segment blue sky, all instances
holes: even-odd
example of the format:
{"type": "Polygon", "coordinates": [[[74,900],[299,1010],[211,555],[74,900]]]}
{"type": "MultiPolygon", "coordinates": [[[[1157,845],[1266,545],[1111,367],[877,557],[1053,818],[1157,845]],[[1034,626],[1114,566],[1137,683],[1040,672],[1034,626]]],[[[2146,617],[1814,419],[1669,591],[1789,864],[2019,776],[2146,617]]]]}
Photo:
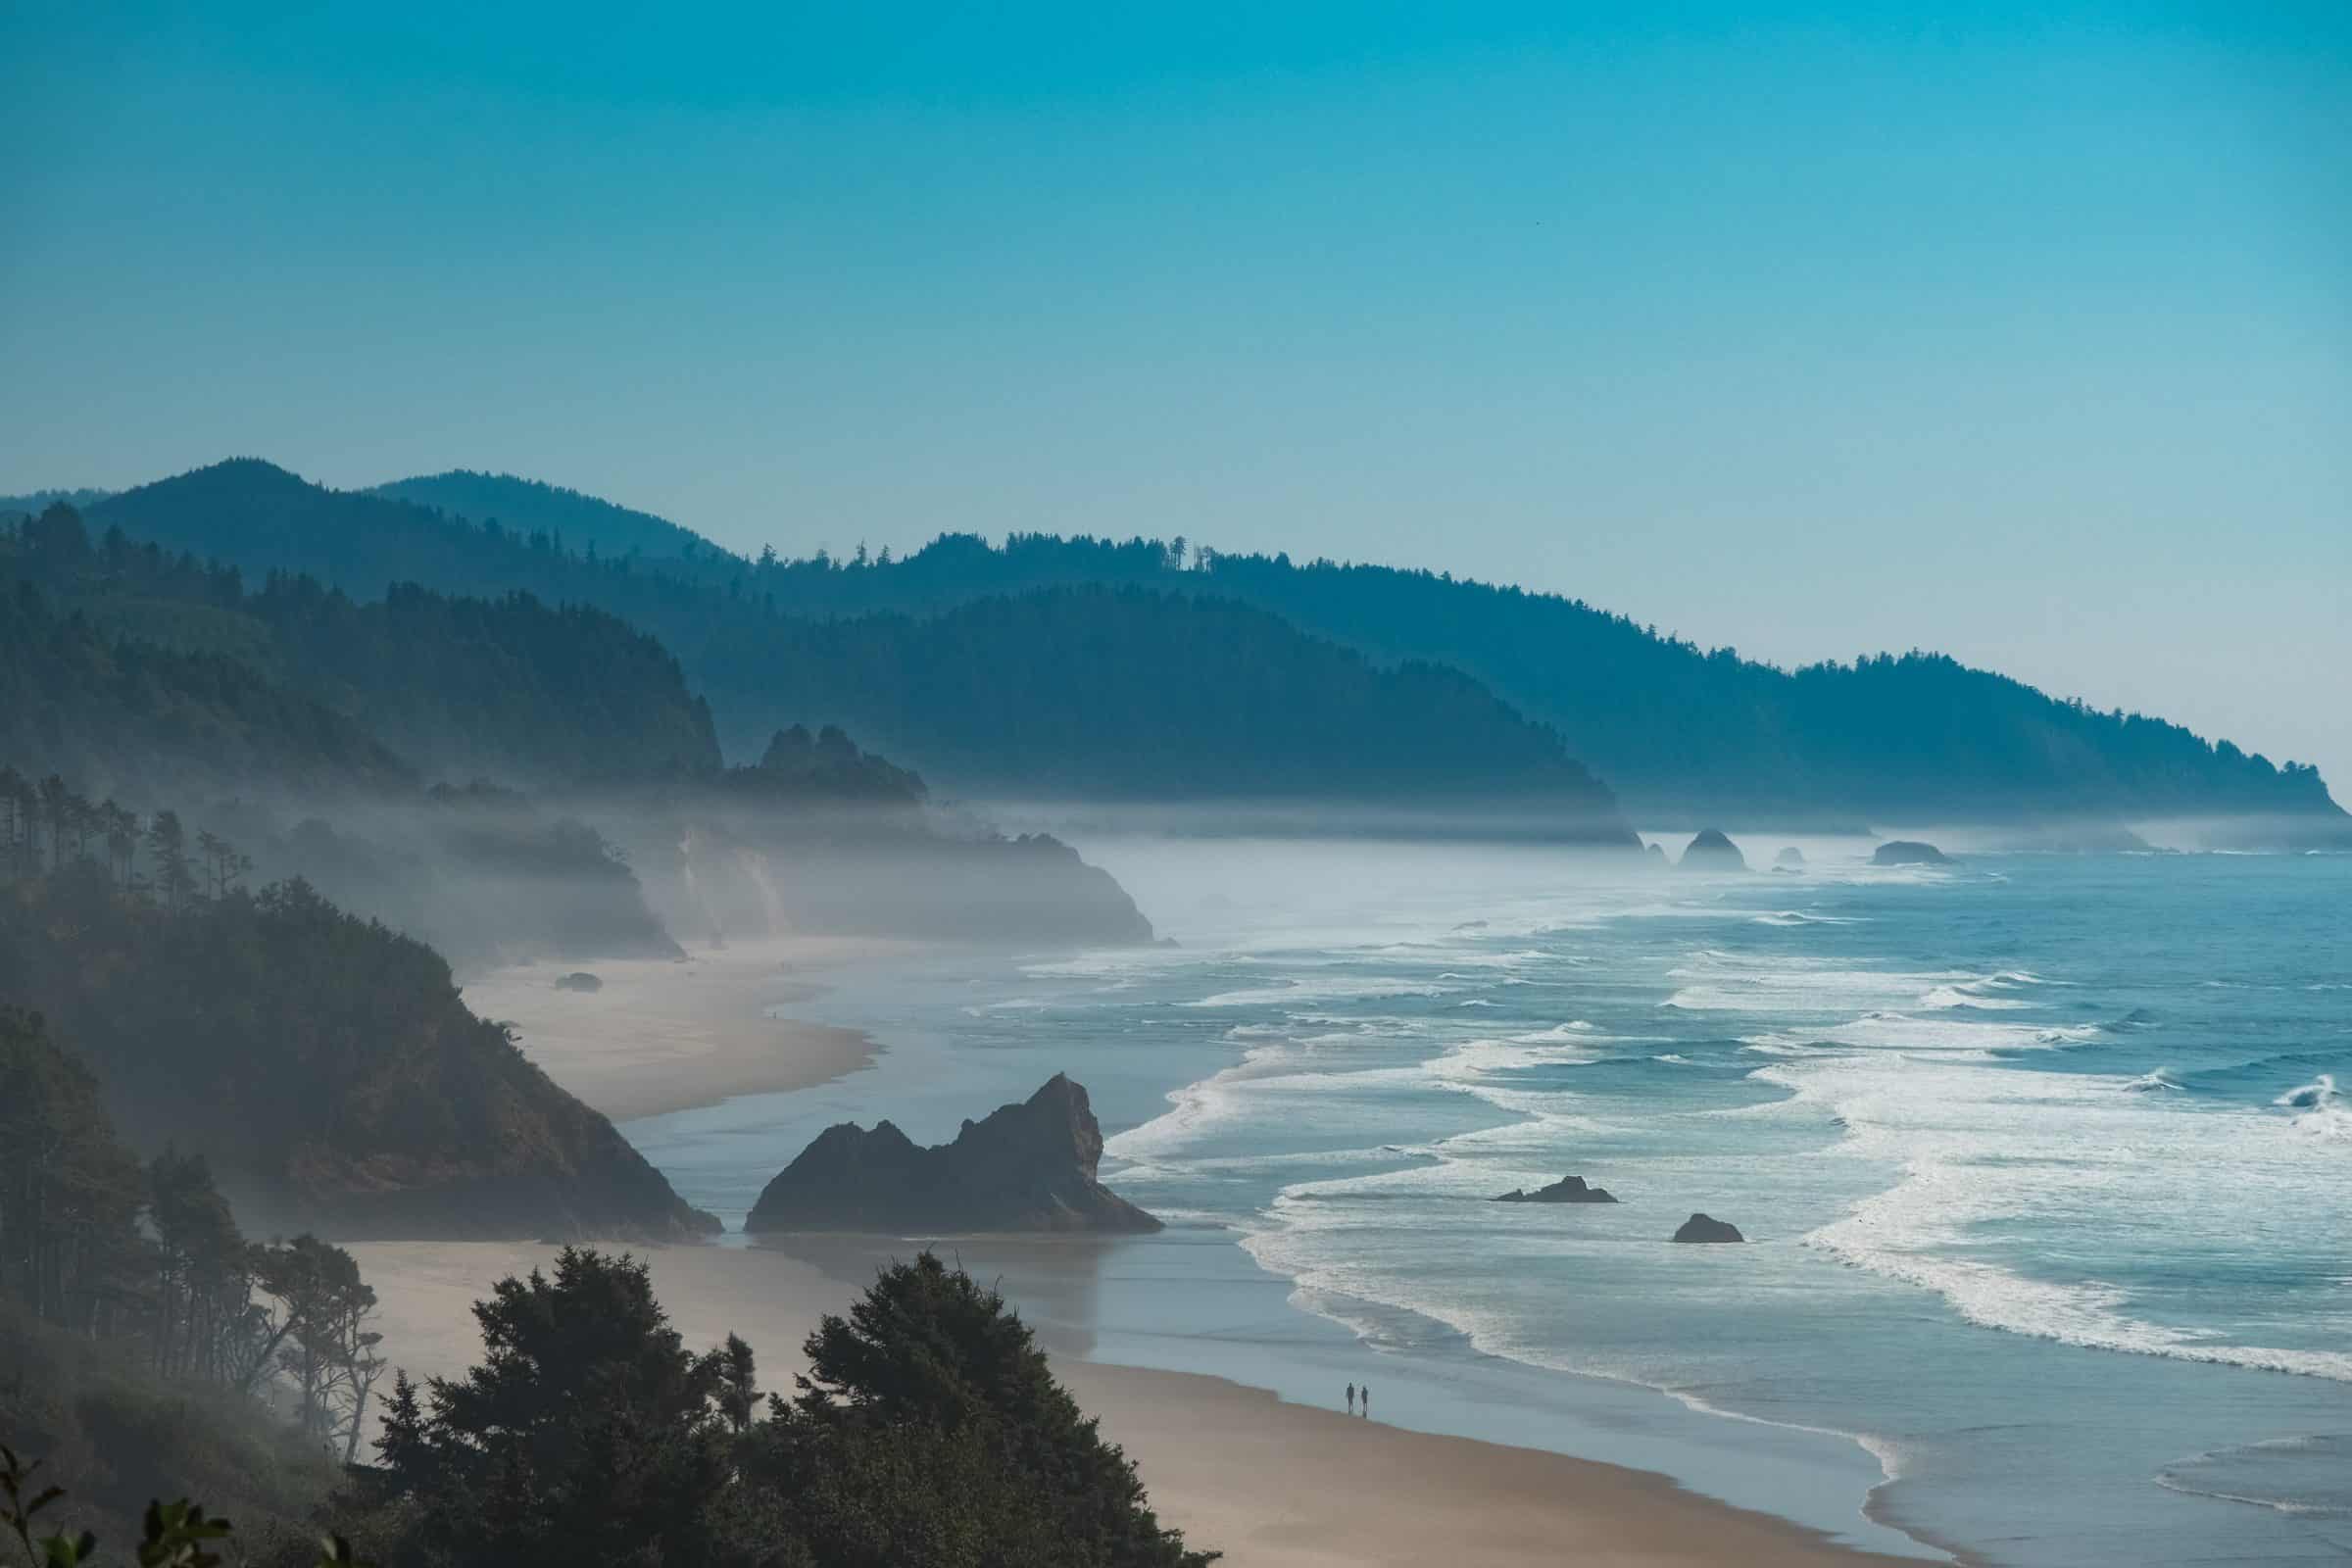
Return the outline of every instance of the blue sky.
{"type": "Polygon", "coordinates": [[[1670,7],[1672,22],[1563,6],[767,7],[684,20],[651,7],[63,6],[32,0],[0,19],[0,489],[135,482],[240,452],[341,485],[458,466],[522,471],[660,512],[743,549],[912,545],[947,527],[1181,534],[1219,546],[1424,564],[1572,593],[1694,638],[1785,662],[1931,645],[2091,701],[2160,711],[2280,759],[2316,760],[2352,796],[2352,17],[2344,6],[1670,7]]]}

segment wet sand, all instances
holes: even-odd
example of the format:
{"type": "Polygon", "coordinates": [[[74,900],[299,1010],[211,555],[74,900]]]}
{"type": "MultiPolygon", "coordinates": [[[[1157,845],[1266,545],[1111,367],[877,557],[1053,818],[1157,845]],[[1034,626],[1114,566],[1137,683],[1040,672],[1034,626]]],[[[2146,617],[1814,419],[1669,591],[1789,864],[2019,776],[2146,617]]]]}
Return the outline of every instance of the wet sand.
{"type": "Polygon", "coordinates": [[[801,937],[697,951],[684,959],[608,959],[587,964],[548,961],[501,968],[464,982],[464,1001],[478,1015],[514,1024],[523,1053],[561,1086],[616,1121],[712,1104],[737,1096],[806,1088],[854,1072],[872,1060],[877,1048],[864,1033],[775,1014],[820,994],[826,970],[906,953],[909,947],[875,939],[801,937]],[[602,983],[593,993],[559,989],[558,978],[584,969],[602,983]]]}

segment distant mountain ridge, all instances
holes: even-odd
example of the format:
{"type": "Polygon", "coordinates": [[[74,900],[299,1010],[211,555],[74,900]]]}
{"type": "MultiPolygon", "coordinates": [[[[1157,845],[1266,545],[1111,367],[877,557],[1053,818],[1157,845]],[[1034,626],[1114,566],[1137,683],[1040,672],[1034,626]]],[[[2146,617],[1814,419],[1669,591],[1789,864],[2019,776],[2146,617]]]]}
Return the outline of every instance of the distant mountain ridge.
{"type": "Polygon", "coordinates": [[[368,493],[425,506],[478,524],[492,522],[516,533],[546,532],[563,548],[608,556],[639,555],[654,560],[726,554],[696,533],[652,514],[630,509],[570,489],[514,475],[458,469],[377,485],[368,493]]]}
{"type": "MultiPolygon", "coordinates": [[[[123,493],[93,510],[243,563],[310,570],[360,593],[404,576],[469,594],[524,587],[556,600],[596,604],[662,637],[711,703],[723,742],[738,750],[782,722],[836,717],[959,790],[1015,770],[1010,757],[924,756],[900,744],[893,712],[783,712],[761,687],[784,648],[835,658],[839,644],[863,641],[881,662],[858,675],[870,684],[891,659],[917,659],[941,634],[918,625],[992,599],[1016,604],[1041,590],[1123,589],[1255,606],[1309,639],[1329,639],[1369,659],[1368,674],[1412,662],[1448,668],[1558,736],[1562,749],[1607,781],[1635,813],[1654,822],[2048,821],[2057,819],[2262,814],[2308,821],[2325,835],[2352,827],[2314,768],[2272,762],[2156,718],[2091,710],[1935,654],[1885,656],[1789,671],[1677,640],[1574,600],[1394,568],[1187,551],[1183,543],[1015,535],[1002,547],[953,534],[906,558],[750,562],[706,543],[667,560],[587,558],[544,529],[523,535],[376,496],[324,490],[247,459],[123,493]],[[808,625],[895,614],[904,630],[817,633],[808,625]]],[[[1137,705],[1172,677],[1149,662],[1167,649],[1079,643],[1095,695],[1137,705]]],[[[1094,787],[1125,761],[1138,799],[1151,769],[1072,730],[1055,769],[1094,787]]],[[[1457,758],[1457,780],[1479,785],[1485,759],[1457,758]]],[[[1037,696],[1073,717],[1074,690],[1037,696]]],[[[1020,651],[974,643],[967,652],[990,661],[1020,651]]],[[[1020,771],[1037,780],[1034,737],[1020,771]]]]}
{"type": "Polygon", "coordinates": [[[791,723],[839,723],[957,791],[1034,799],[1427,801],[1454,808],[1500,800],[1551,837],[1631,848],[1636,842],[1609,794],[1545,732],[1454,672],[1422,667],[1386,670],[1266,612],[1191,597],[1093,590],[975,604],[951,616],[826,621],[787,616],[743,582],[753,564],[724,555],[668,566],[559,549],[552,531],[494,529],[382,495],[326,490],[257,460],[235,460],[119,495],[93,509],[92,521],[223,560],[251,572],[305,572],[364,597],[415,580],[443,593],[493,596],[523,590],[555,603],[594,605],[662,639],[710,705],[722,743],[744,757],[791,723]],[[1190,664],[1214,675],[1196,683],[1190,664]]]}

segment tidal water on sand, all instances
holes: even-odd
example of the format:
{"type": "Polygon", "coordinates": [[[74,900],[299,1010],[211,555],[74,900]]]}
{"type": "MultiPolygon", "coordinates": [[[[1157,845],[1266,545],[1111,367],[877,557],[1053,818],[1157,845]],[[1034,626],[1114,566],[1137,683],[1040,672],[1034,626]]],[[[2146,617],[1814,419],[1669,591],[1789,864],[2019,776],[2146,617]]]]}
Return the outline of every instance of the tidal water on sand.
{"type": "Polygon", "coordinates": [[[820,1088],[633,1123],[625,1130],[691,1199],[737,1222],[763,1183],[824,1123],[888,1116],[926,1142],[1061,1069],[1088,1085],[1110,1140],[1104,1179],[1171,1222],[1165,1235],[1099,1250],[1023,1303],[1102,1358],[1219,1373],[1307,1399],[1369,1381],[1381,1419],[1666,1470],[1700,1490],[1891,1550],[1946,1549],[1982,1562],[2092,1565],[2343,1561],[2352,1557],[2352,858],[1974,856],[1944,868],[1873,869],[1855,843],[1807,842],[1802,873],[1603,872],[1548,852],[1348,844],[1088,844],[1179,947],[1017,961],[955,955],[845,980],[809,1015],[869,1029],[888,1050],[874,1068],[820,1088]],[[1499,1204],[1488,1199],[1576,1173],[1612,1191],[1615,1205],[1499,1204]],[[1736,1223],[1746,1246],[1670,1246],[1693,1210],[1736,1223]]]}

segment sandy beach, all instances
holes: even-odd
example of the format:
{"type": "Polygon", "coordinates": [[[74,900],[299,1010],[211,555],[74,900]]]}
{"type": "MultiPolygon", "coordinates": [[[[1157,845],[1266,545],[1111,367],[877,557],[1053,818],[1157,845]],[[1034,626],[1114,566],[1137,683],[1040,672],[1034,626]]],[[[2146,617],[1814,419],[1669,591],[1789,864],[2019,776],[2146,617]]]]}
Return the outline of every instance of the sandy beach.
{"type": "MultiPolygon", "coordinates": [[[[1236,1568],[1338,1568],[1338,1564],[1453,1564],[1465,1568],[1572,1561],[1624,1568],[1735,1563],[1759,1568],[1892,1563],[1901,1560],[1844,1549],[1791,1524],[1697,1496],[1662,1476],[1543,1452],[1409,1431],[1282,1401],[1273,1395],[1215,1378],[1094,1364],[1056,1353],[1054,1371],[1138,1464],[1155,1509],[1198,1544],[1219,1547],[1236,1568]]],[[[799,1346],[823,1312],[842,1310],[856,1292],[838,1275],[770,1248],[670,1247],[645,1250],[662,1302],[690,1347],[712,1346],[734,1331],[755,1345],[764,1388],[785,1390],[802,1363],[799,1346]]],[[[414,1375],[458,1375],[478,1356],[479,1340],[468,1309],[496,1278],[547,1262],[556,1249],[528,1244],[373,1243],[352,1248],[379,1298],[386,1354],[414,1375]]]]}
{"type": "Polygon", "coordinates": [[[775,939],[695,951],[683,959],[607,959],[589,963],[547,961],[501,968],[463,982],[464,1001],[477,1015],[514,1024],[524,1054],[565,1089],[616,1121],[715,1103],[735,1096],[806,1088],[854,1071],[871,1061],[876,1048],[864,1034],[776,1014],[821,993],[823,971],[905,953],[909,946],[877,939],[809,936],[775,939]],[[593,993],[560,989],[558,978],[585,970],[601,983],[593,993]]]}

